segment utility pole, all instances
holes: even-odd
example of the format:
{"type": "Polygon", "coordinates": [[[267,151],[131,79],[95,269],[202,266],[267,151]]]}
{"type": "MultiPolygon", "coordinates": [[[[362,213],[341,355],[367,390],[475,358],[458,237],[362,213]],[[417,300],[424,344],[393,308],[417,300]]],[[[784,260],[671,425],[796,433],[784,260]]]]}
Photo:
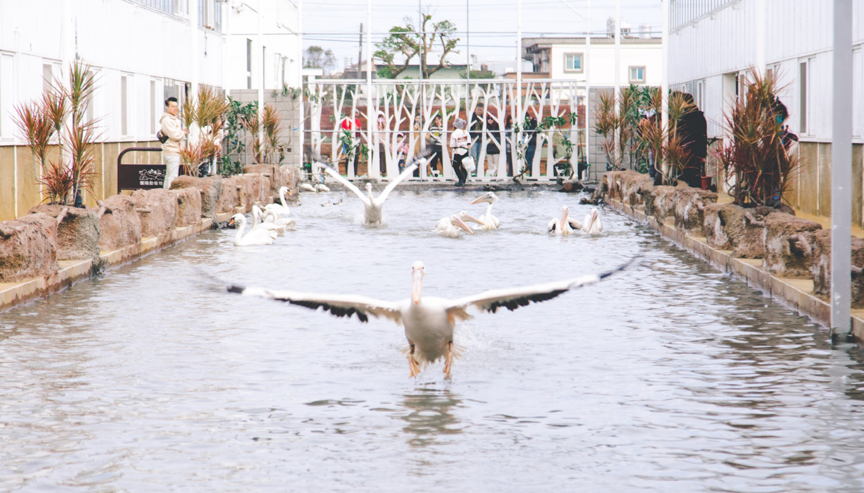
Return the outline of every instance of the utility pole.
{"type": "Polygon", "coordinates": [[[356,78],[359,79],[361,76],[362,57],[363,45],[363,23],[360,23],[359,42],[358,60],[357,69],[357,74],[356,78]]]}

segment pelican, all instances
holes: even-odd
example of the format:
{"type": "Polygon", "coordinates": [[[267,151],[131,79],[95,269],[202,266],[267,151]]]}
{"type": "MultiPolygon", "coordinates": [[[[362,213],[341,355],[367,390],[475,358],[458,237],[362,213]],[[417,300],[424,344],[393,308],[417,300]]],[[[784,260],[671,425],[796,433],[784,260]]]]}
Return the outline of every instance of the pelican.
{"type": "Polygon", "coordinates": [[[562,218],[553,218],[548,224],[547,229],[549,232],[553,232],[558,235],[568,235],[572,234],[574,230],[582,229],[582,223],[572,218],[568,218],[569,212],[569,207],[565,205],[562,208],[562,218]]]}
{"type": "Polygon", "coordinates": [[[253,223],[252,227],[250,231],[253,231],[257,229],[263,229],[275,231],[279,234],[284,233],[284,227],[279,226],[273,222],[267,222],[263,220],[263,211],[256,205],[252,206],[253,223]]]}
{"type": "Polygon", "coordinates": [[[279,192],[280,204],[269,204],[265,206],[264,210],[272,210],[275,214],[280,215],[290,215],[290,210],[286,203],[285,194],[289,188],[282,186],[284,187],[280,187],[279,192]]]}
{"type": "Polygon", "coordinates": [[[454,330],[456,322],[471,319],[468,308],[494,313],[501,307],[513,310],[523,306],[552,299],[568,291],[601,281],[629,266],[638,257],[634,257],[626,263],[610,271],[596,275],[588,275],[568,280],[517,288],[486,291],[476,295],[455,299],[422,296],[425,267],[421,261],[414,262],[412,269],[413,284],[410,298],[395,302],[379,300],[359,295],[335,295],[273,290],[235,285],[226,286],[227,292],[276,300],[314,309],[322,308],[338,317],[350,317],[354,314],[362,322],[367,322],[369,317],[385,317],[404,327],[408,343],[407,356],[411,378],[416,377],[425,366],[441,359],[445,361],[444,370],[445,378],[450,379],[453,359],[458,356],[458,349],[454,347],[454,330]]]}
{"type": "Polygon", "coordinates": [[[314,186],[308,183],[302,183],[300,186],[301,189],[308,192],[316,192],[316,190],[314,186]]]}
{"type": "Polygon", "coordinates": [[[593,234],[602,232],[602,225],[600,220],[598,211],[593,207],[585,217],[582,224],[582,232],[584,233],[593,234]]]}
{"type": "Polygon", "coordinates": [[[271,210],[265,210],[263,217],[263,224],[274,224],[281,228],[280,234],[283,234],[286,229],[294,230],[296,225],[294,217],[287,218],[280,216],[276,214],[271,210]]]}
{"type": "Polygon", "coordinates": [[[235,214],[229,223],[229,226],[239,222],[240,226],[234,238],[234,245],[239,246],[270,245],[276,240],[277,232],[264,229],[252,229],[247,235],[243,235],[246,224],[246,220],[243,214],[235,214]]]}
{"type": "MultiPolygon", "coordinates": [[[[474,234],[470,227],[463,221],[461,212],[460,214],[442,218],[435,224],[435,231],[442,236],[452,238],[456,238],[460,237],[463,230],[473,235],[474,234]]],[[[480,221],[473,218],[476,222],[480,221]]]]}
{"type": "Polygon", "coordinates": [[[405,168],[401,174],[387,185],[380,195],[376,197],[372,195],[372,188],[371,184],[367,182],[366,187],[368,197],[357,187],[344,178],[334,169],[322,163],[315,163],[319,166],[329,175],[341,183],[347,188],[356,194],[364,204],[364,224],[369,225],[374,225],[381,224],[382,220],[382,211],[384,203],[392,190],[402,181],[411,175],[418,165],[416,161],[405,168]]]}
{"type": "Polygon", "coordinates": [[[487,202],[488,204],[485,216],[481,216],[482,222],[482,226],[477,229],[486,230],[497,230],[500,226],[500,222],[496,217],[492,215],[492,210],[493,204],[499,200],[497,196],[492,192],[488,192],[488,193],[472,201],[469,205],[473,205],[478,203],[487,202]]]}
{"type": "Polygon", "coordinates": [[[330,192],[330,188],[323,184],[318,184],[316,185],[315,186],[315,191],[318,192],[330,192]]]}

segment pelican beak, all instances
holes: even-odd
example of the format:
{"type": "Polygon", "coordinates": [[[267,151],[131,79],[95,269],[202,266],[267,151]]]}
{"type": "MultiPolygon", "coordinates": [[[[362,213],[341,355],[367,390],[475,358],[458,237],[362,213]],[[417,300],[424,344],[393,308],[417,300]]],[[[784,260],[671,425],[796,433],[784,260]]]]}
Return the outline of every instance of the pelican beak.
{"type": "Polygon", "coordinates": [[[562,214],[562,218],[561,220],[562,228],[564,224],[567,223],[567,219],[569,214],[569,209],[565,208],[564,207],[562,214]]]}
{"type": "Polygon", "coordinates": [[[470,227],[458,217],[454,217],[454,219],[455,225],[473,235],[474,234],[470,227]]]}
{"type": "Polygon", "coordinates": [[[464,216],[466,220],[473,222],[477,224],[483,225],[484,223],[480,220],[466,213],[464,216]]]}
{"type": "Polygon", "coordinates": [[[422,281],[423,273],[420,269],[415,269],[412,273],[413,277],[412,294],[412,301],[414,304],[418,304],[421,298],[422,290],[422,281]]]}
{"type": "Polygon", "coordinates": [[[481,196],[472,201],[469,205],[472,205],[485,202],[489,202],[489,198],[486,196],[481,196]]]}

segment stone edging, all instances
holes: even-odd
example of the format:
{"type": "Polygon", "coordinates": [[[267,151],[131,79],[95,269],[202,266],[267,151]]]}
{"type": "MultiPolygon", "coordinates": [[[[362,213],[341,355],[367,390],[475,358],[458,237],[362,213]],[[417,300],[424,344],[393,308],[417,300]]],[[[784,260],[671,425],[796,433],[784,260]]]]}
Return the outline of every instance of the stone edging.
{"type": "MultiPolygon", "coordinates": [[[[16,282],[0,283],[0,311],[24,302],[60,291],[80,280],[92,277],[92,259],[84,260],[59,260],[60,268],[55,274],[49,277],[42,277],[16,282]]],[[[179,227],[167,234],[156,237],[144,237],[139,244],[129,245],[116,250],[100,252],[100,258],[105,269],[122,265],[186,240],[212,228],[214,219],[204,217],[198,225],[179,227]]],[[[216,214],[216,222],[226,222],[231,218],[232,212],[216,214]]],[[[238,213],[243,208],[237,208],[238,213]]]]}
{"type": "MultiPolygon", "coordinates": [[[[773,276],[764,270],[761,259],[733,258],[730,251],[718,250],[708,245],[704,237],[690,235],[674,227],[674,218],[667,218],[668,222],[660,223],[654,217],[612,198],[607,197],[607,203],[616,210],[650,227],[667,239],[696,256],[704,260],[723,272],[732,273],[752,286],[759,288],[763,293],[826,326],[830,326],[831,307],[828,303],[812,295],[814,281],[805,279],[789,279],[773,276]]],[[[853,310],[852,323],[853,333],[859,341],[864,341],[864,310],[853,310]]]]}

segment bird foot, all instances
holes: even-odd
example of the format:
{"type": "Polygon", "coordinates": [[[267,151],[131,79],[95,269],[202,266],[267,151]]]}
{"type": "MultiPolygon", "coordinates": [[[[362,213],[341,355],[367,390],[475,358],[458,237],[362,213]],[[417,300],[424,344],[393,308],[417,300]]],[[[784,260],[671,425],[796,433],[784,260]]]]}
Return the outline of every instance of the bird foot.
{"type": "Polygon", "coordinates": [[[414,378],[420,374],[420,369],[414,357],[413,352],[414,348],[412,345],[410,353],[407,356],[409,363],[410,378],[414,378]]]}
{"type": "Polygon", "coordinates": [[[453,343],[451,340],[448,344],[448,352],[445,363],[444,369],[443,371],[447,380],[451,379],[451,371],[453,359],[453,343]]]}

